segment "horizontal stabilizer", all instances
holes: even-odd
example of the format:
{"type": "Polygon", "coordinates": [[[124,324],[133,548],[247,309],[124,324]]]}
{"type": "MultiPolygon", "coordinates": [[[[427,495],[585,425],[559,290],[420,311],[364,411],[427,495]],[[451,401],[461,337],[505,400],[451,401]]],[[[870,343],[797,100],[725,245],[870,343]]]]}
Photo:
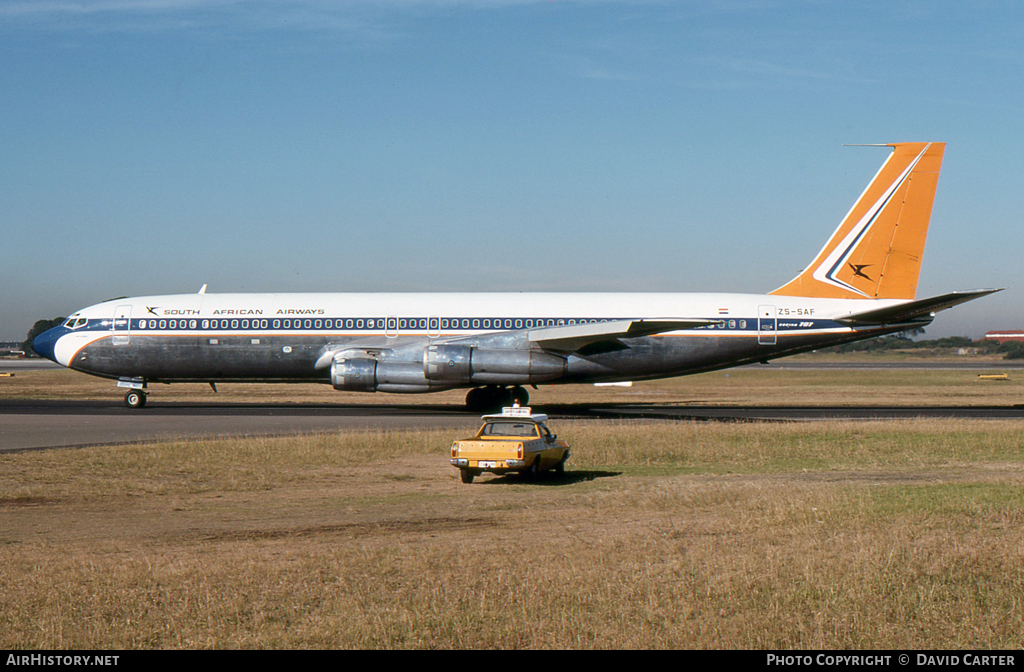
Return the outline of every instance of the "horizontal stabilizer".
{"type": "Polygon", "coordinates": [[[661,333],[720,324],[721,320],[695,319],[658,319],[654,320],[619,320],[604,322],[540,328],[529,330],[528,335],[529,341],[549,350],[572,352],[590,344],[622,338],[636,338],[661,333]]]}
{"type": "Polygon", "coordinates": [[[837,321],[855,326],[866,325],[895,324],[909,322],[925,317],[931,317],[935,313],[952,307],[1003,290],[1001,289],[983,289],[979,290],[958,291],[934,297],[904,303],[897,305],[836,318],[837,321]]]}

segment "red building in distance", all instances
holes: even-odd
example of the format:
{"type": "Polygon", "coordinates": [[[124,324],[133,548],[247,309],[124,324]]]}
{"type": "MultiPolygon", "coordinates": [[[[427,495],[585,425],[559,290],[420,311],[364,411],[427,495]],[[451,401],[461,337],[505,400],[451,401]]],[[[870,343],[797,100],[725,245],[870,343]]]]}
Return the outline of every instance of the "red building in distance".
{"type": "Polygon", "coordinates": [[[983,338],[985,340],[990,340],[1001,344],[1008,341],[1024,341],[1024,330],[1000,330],[987,332],[983,338]]]}

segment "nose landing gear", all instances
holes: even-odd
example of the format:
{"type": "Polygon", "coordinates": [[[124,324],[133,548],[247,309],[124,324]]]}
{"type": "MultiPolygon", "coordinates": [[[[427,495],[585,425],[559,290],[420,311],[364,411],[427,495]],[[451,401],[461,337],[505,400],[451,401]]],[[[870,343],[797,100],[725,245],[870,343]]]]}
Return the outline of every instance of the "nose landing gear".
{"type": "Polygon", "coordinates": [[[128,391],[125,395],[124,400],[125,405],[129,408],[135,409],[142,408],[146,405],[147,397],[146,393],[141,390],[137,390],[133,389],[128,391]]]}

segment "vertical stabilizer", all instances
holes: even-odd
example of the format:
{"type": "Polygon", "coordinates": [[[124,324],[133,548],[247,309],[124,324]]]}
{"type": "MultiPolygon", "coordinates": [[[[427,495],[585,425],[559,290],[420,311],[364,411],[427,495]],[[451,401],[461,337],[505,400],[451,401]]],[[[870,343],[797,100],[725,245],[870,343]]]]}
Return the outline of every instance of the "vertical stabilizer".
{"type": "Polygon", "coordinates": [[[831,298],[914,299],[945,143],[889,143],[894,151],[810,265],[794,279],[770,294],[780,295],[831,298]]]}

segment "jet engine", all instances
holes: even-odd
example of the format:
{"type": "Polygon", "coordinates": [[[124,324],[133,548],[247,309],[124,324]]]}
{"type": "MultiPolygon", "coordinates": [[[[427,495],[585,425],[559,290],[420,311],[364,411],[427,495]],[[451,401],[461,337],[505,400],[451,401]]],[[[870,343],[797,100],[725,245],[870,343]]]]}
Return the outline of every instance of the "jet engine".
{"type": "Polygon", "coordinates": [[[410,393],[417,393],[438,390],[449,386],[429,381],[424,377],[422,365],[417,362],[381,361],[364,357],[355,358],[336,358],[331,365],[331,382],[335,389],[347,391],[410,393]]]}
{"type": "Polygon", "coordinates": [[[422,372],[426,379],[440,383],[455,384],[473,383],[492,385],[514,385],[529,384],[560,378],[566,371],[566,362],[564,358],[538,350],[487,349],[455,344],[428,345],[424,352],[422,372]]]}

